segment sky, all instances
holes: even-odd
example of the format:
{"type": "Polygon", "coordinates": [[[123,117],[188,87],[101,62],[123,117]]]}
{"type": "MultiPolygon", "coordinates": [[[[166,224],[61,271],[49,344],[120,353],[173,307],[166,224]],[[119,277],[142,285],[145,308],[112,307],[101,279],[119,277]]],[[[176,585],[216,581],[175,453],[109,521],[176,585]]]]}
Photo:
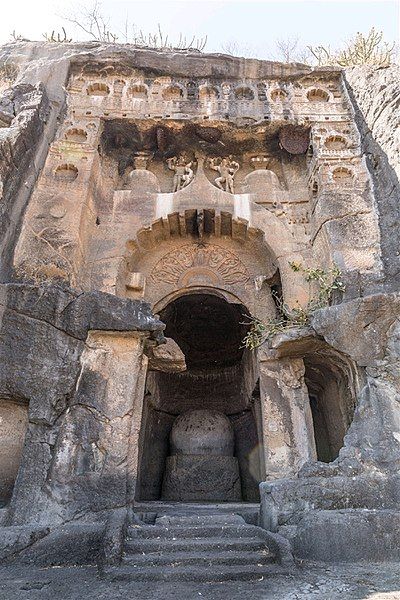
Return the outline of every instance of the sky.
{"type": "MultiPolygon", "coordinates": [[[[155,32],[159,23],[164,34],[168,34],[171,41],[177,41],[181,31],[189,39],[193,36],[203,38],[207,35],[206,52],[221,52],[233,46],[237,54],[266,58],[278,58],[275,40],[299,38],[298,46],[321,45],[337,48],[359,31],[366,32],[372,27],[383,32],[385,40],[399,42],[399,12],[400,0],[254,0],[144,0],[138,1],[116,0],[101,0],[101,12],[109,21],[109,29],[119,34],[119,41],[124,41],[125,22],[146,33],[155,32]]],[[[60,31],[63,24],[69,36],[76,40],[85,39],[85,35],[72,24],[60,17],[77,15],[82,19],[82,13],[93,6],[93,0],[68,1],[48,0],[14,0],[3,7],[0,23],[0,43],[8,42],[13,31],[29,39],[43,40],[43,34],[60,31]]]]}

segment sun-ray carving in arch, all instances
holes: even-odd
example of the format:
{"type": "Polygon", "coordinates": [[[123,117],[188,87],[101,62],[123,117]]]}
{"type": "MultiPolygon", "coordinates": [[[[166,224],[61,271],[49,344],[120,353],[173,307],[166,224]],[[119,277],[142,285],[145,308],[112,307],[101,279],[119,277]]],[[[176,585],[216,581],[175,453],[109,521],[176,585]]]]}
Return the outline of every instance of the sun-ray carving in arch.
{"type": "Polygon", "coordinates": [[[151,273],[151,277],[155,282],[160,281],[170,284],[190,285],[208,282],[230,285],[246,282],[250,278],[246,268],[236,254],[215,244],[205,244],[199,245],[187,244],[171,251],[162,257],[156,264],[151,273]]]}

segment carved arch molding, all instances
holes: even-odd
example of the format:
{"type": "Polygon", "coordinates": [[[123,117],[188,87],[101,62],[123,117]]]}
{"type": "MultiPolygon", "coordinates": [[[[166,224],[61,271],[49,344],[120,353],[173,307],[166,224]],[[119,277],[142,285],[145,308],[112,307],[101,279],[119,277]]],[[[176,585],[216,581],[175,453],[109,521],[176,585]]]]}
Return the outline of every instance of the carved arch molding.
{"type": "Polygon", "coordinates": [[[247,282],[250,276],[245,266],[235,253],[217,245],[211,244],[203,244],[199,245],[187,244],[171,251],[164,255],[156,264],[149,275],[155,283],[161,282],[173,285],[188,286],[192,285],[213,284],[233,285],[247,282]]]}

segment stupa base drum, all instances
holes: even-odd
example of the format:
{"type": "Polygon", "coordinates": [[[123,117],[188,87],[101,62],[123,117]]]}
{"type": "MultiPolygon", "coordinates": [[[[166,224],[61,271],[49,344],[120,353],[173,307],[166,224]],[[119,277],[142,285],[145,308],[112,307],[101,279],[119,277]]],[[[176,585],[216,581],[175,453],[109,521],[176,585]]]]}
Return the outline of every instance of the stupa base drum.
{"type": "Polygon", "coordinates": [[[221,456],[180,455],[167,457],[162,493],[162,499],[172,501],[208,501],[233,502],[242,501],[238,461],[236,457],[221,456]]]}

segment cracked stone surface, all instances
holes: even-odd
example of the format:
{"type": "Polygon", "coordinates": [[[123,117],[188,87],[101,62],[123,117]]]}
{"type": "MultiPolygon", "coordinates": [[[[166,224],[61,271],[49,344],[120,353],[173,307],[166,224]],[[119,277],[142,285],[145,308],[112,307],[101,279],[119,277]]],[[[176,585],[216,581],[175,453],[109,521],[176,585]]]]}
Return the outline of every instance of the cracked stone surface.
{"type": "Polygon", "coordinates": [[[400,578],[398,564],[386,563],[384,566],[380,564],[358,564],[329,566],[314,564],[302,564],[292,574],[272,577],[258,582],[242,582],[202,584],[153,582],[112,583],[99,580],[96,568],[52,568],[37,570],[29,568],[0,568],[0,600],[49,600],[79,600],[83,598],[105,600],[119,600],[139,597],[143,600],[155,600],[161,596],[164,600],[195,600],[201,598],[207,600],[239,600],[250,597],[256,600],[308,600],[312,599],[325,600],[400,600],[400,578]]]}
{"type": "Polygon", "coordinates": [[[345,80],[349,90],[350,97],[354,100],[355,120],[360,130],[362,147],[367,164],[372,176],[374,185],[374,193],[378,209],[381,234],[382,258],[385,268],[393,279],[389,287],[397,287],[400,268],[400,257],[398,252],[400,211],[399,207],[400,189],[399,181],[400,169],[399,153],[400,135],[400,69],[397,64],[386,68],[357,67],[345,70],[345,80]]]}

